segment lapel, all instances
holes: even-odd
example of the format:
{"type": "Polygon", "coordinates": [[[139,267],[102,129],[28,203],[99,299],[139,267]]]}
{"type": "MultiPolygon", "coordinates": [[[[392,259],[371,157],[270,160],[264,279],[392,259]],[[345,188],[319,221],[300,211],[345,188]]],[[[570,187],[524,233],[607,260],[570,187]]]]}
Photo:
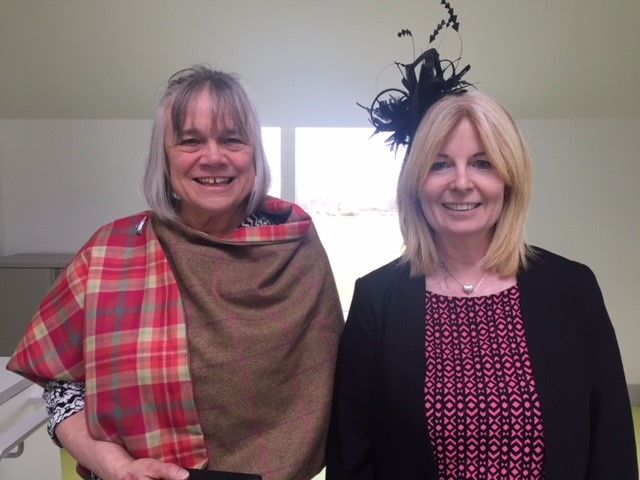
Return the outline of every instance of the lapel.
{"type": "Polygon", "coordinates": [[[393,296],[396,301],[391,307],[391,317],[397,321],[401,330],[399,348],[404,349],[401,357],[405,361],[398,367],[398,374],[406,379],[404,386],[408,410],[408,422],[421,428],[407,428],[408,444],[418,448],[421,453],[421,478],[437,478],[436,465],[431,443],[428,439],[424,397],[425,377],[426,373],[425,334],[426,304],[425,275],[411,278],[406,264],[402,269],[402,274],[396,283],[397,294],[393,296]]]}
{"type": "Polygon", "coordinates": [[[545,440],[545,479],[574,478],[585,466],[572,463],[580,457],[569,453],[573,451],[588,451],[588,446],[581,443],[588,442],[588,426],[584,419],[589,416],[589,391],[583,345],[575,324],[580,320],[572,301],[571,289],[563,275],[564,271],[547,254],[543,253],[532,262],[528,269],[518,275],[522,312],[534,376],[541,403],[545,440]]]}

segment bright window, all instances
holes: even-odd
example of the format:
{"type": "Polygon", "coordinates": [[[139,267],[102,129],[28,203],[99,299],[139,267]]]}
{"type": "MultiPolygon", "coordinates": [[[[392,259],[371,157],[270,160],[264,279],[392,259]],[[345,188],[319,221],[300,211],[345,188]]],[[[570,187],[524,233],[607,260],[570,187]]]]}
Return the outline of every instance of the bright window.
{"type": "Polygon", "coordinates": [[[336,279],[343,309],[347,312],[351,300],[355,279],[392,260],[400,254],[402,245],[395,205],[395,191],[404,152],[394,155],[384,143],[384,134],[371,137],[372,128],[295,128],[295,182],[296,202],[311,214],[322,241],[328,254],[336,279]]]}
{"type": "Polygon", "coordinates": [[[277,197],[281,197],[281,129],[277,127],[262,127],[261,130],[263,146],[270,169],[271,173],[271,186],[268,193],[272,196],[277,197]]]}

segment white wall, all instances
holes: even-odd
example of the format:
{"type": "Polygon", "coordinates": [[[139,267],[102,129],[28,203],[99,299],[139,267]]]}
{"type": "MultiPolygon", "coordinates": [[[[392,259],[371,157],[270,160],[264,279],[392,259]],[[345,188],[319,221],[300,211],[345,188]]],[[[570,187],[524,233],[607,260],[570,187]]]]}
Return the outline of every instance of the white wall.
{"type": "Polygon", "coordinates": [[[0,120],[0,204],[4,228],[3,253],[8,254],[20,252],[67,252],[77,250],[97,227],[112,219],[144,209],[145,203],[140,192],[140,181],[150,136],[151,122],[146,120],[0,120]]]}
{"type": "Polygon", "coordinates": [[[618,337],[629,383],[640,383],[640,297],[635,287],[640,284],[640,187],[640,119],[628,120],[599,120],[530,120],[521,122],[528,137],[534,159],[534,196],[528,224],[529,240],[533,243],[589,265],[596,274],[618,337]]]}
{"type": "MultiPolygon", "coordinates": [[[[590,265],[598,276],[619,338],[629,383],[640,383],[640,321],[640,297],[634,289],[640,282],[640,222],[638,212],[640,205],[640,160],[640,119],[598,119],[594,120],[529,120],[522,122],[530,141],[535,163],[535,190],[529,224],[530,240],[534,243],[590,265]]],[[[146,208],[138,189],[150,130],[150,122],[146,120],[0,120],[0,235],[0,254],[27,252],[67,252],[77,250],[97,227],[109,220],[146,208]]]]}
{"type": "MultiPolygon", "coordinates": [[[[410,38],[397,38],[396,33],[404,27],[413,30],[417,52],[426,48],[427,37],[447,12],[438,0],[64,0],[0,0],[0,118],[149,118],[168,75],[193,63],[206,62],[240,74],[253,93],[266,126],[365,126],[366,119],[354,102],[369,102],[380,89],[399,84],[393,61],[409,62],[414,60],[410,38]]],[[[471,64],[468,78],[489,92],[500,96],[519,118],[639,117],[640,101],[635,81],[640,75],[640,63],[638,58],[640,5],[639,0],[516,0],[452,0],[461,23],[463,62],[471,64]]],[[[447,58],[456,58],[461,47],[457,34],[450,30],[435,42],[447,58]]]]}
{"type": "Polygon", "coordinates": [[[3,129],[0,123],[0,255],[5,251],[4,238],[4,224],[5,226],[4,217],[4,209],[2,180],[4,177],[3,173],[2,150],[2,133],[3,129]]]}

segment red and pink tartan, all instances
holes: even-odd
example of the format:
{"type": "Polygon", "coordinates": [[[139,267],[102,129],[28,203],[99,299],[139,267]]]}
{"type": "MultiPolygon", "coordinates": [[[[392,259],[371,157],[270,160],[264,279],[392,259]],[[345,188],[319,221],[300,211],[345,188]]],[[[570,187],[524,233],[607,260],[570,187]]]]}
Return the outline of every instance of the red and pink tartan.
{"type": "MultiPolygon", "coordinates": [[[[82,248],[46,296],[18,346],[7,368],[42,384],[51,379],[82,381],[86,386],[86,417],[90,431],[95,438],[122,444],[136,458],[150,457],[192,468],[203,467],[208,461],[203,434],[198,419],[189,367],[189,357],[184,314],[178,287],[167,258],[152,227],[136,228],[151,213],[147,212],[115,221],[99,229],[82,248]]],[[[299,207],[277,199],[268,198],[263,208],[267,212],[280,213],[293,209],[288,223],[237,230],[221,240],[225,243],[268,242],[297,238],[305,234],[312,221],[299,207]]]]}

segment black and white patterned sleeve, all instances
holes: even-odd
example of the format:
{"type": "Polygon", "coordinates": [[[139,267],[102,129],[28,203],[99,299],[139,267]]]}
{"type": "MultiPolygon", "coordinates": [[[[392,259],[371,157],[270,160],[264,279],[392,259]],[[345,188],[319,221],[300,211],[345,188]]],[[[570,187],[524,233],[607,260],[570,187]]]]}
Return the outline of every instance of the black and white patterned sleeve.
{"type": "Polygon", "coordinates": [[[43,396],[47,413],[49,417],[47,427],[47,431],[55,444],[60,447],[62,447],[55,433],[56,427],[64,420],[70,416],[84,409],[85,403],[85,387],[84,383],[76,382],[52,380],[45,385],[43,396]]]}

